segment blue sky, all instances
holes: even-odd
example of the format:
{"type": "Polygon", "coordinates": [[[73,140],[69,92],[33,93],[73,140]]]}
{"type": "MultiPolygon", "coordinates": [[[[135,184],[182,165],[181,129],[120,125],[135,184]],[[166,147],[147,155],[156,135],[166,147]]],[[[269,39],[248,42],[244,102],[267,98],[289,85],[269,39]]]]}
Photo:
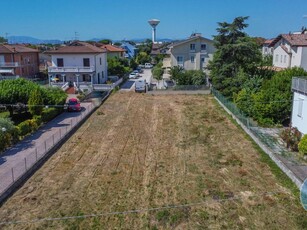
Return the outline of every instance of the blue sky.
{"type": "Polygon", "coordinates": [[[69,40],[73,38],[76,30],[81,41],[93,38],[110,38],[115,40],[151,37],[151,29],[147,22],[150,18],[156,18],[161,21],[157,29],[157,38],[186,38],[193,32],[198,32],[209,38],[216,34],[217,22],[231,21],[238,16],[250,16],[249,25],[246,32],[253,36],[261,36],[267,38],[274,37],[281,33],[286,33],[299,30],[303,25],[307,26],[307,18],[302,17],[307,14],[307,0],[301,0],[179,0],[58,0],[1,0],[0,6],[1,10],[0,17],[0,36],[5,36],[5,34],[30,36],[43,39],[56,39],[69,40]]]}

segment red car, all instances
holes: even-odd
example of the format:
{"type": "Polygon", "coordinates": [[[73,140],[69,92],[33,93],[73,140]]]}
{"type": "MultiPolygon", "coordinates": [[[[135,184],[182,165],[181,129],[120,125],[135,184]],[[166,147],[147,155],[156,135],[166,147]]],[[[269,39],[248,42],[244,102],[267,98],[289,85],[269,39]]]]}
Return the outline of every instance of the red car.
{"type": "Polygon", "coordinates": [[[72,98],[68,100],[68,106],[67,108],[68,112],[75,111],[81,111],[81,106],[79,100],[75,98],[72,98]]]}

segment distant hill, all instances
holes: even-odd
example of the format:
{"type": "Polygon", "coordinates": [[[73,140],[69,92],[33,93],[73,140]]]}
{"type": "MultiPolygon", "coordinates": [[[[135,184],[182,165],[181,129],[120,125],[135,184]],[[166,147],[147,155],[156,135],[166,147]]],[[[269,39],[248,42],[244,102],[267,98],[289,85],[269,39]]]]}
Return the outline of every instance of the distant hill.
{"type": "Polygon", "coordinates": [[[27,36],[8,36],[8,41],[10,44],[19,43],[39,44],[62,44],[63,42],[63,41],[55,39],[46,40],[40,39],[35,38],[27,36]]]}

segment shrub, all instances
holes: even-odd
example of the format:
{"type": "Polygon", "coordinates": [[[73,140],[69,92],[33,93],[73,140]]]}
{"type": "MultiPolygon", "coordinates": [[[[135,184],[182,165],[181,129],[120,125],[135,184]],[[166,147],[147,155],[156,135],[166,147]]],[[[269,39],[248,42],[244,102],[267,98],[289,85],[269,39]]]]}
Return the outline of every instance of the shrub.
{"type": "Polygon", "coordinates": [[[301,138],[301,134],[296,127],[290,127],[285,129],[281,132],[280,137],[286,142],[287,148],[289,148],[293,151],[298,151],[298,143],[299,143],[301,138]]]}
{"type": "Polygon", "coordinates": [[[28,102],[29,110],[32,115],[40,115],[42,113],[43,107],[43,102],[42,93],[40,88],[35,88],[31,93],[28,102]]]}
{"type": "Polygon", "coordinates": [[[8,147],[13,143],[17,142],[18,138],[18,131],[17,127],[14,126],[12,121],[10,119],[6,118],[0,118],[0,152],[4,150],[8,147]],[[2,130],[3,128],[4,130],[4,131],[2,130]]]}
{"type": "Polygon", "coordinates": [[[39,127],[42,123],[42,116],[38,115],[35,115],[33,118],[36,122],[39,127]]]}
{"type": "Polygon", "coordinates": [[[59,114],[61,112],[58,109],[54,108],[44,108],[42,113],[41,118],[43,122],[47,122],[51,120],[59,114]]]}
{"type": "Polygon", "coordinates": [[[307,155],[307,135],[304,135],[302,139],[300,141],[298,145],[298,148],[299,152],[303,154],[303,155],[307,155]]]}
{"type": "Polygon", "coordinates": [[[32,132],[29,120],[25,120],[27,121],[21,122],[18,126],[19,130],[18,130],[19,132],[19,136],[24,136],[32,132]]]}

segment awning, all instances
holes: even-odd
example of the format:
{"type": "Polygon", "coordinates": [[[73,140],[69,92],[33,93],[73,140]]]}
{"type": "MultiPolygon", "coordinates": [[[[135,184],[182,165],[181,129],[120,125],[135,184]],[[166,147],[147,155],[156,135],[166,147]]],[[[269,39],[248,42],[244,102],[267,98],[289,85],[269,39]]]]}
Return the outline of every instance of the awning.
{"type": "Polygon", "coordinates": [[[13,69],[0,69],[0,73],[13,73],[13,69]]]}

